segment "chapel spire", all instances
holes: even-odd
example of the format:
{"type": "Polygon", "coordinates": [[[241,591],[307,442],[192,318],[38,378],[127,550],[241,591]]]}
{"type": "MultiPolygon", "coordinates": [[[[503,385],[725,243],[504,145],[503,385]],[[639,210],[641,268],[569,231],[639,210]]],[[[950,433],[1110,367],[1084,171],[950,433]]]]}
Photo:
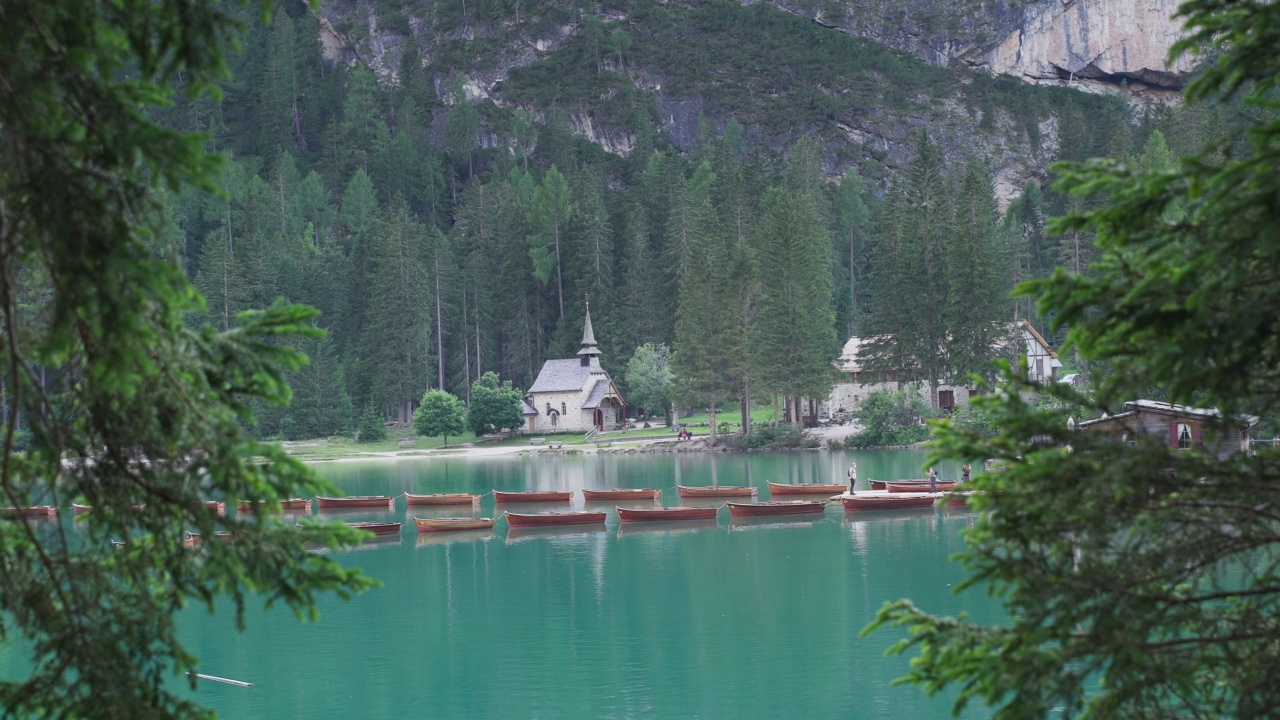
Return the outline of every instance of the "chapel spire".
{"type": "Polygon", "coordinates": [[[590,314],[588,301],[586,305],[586,315],[585,313],[583,336],[581,342],[581,348],[578,352],[583,367],[599,367],[599,359],[600,351],[597,346],[597,342],[594,335],[590,314]]]}

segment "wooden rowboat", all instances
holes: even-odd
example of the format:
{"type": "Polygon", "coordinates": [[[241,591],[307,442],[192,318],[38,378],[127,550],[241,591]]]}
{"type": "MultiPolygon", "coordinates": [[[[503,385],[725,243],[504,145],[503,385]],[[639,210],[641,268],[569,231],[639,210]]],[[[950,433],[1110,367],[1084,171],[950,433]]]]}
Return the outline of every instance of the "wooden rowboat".
{"type": "MultiPolygon", "coordinates": [[[[309,513],[312,508],[312,501],[307,498],[289,498],[278,501],[277,505],[281,510],[288,511],[301,511],[309,513]]],[[[255,509],[254,504],[249,501],[238,501],[237,506],[239,512],[253,512],[255,509]]],[[[258,504],[264,504],[261,500],[258,504]]]]}
{"type": "MultiPolygon", "coordinates": [[[[925,479],[891,480],[876,480],[868,479],[867,482],[873,489],[885,489],[888,483],[896,484],[896,486],[920,486],[929,487],[929,481],[926,477],[925,479]]],[[[942,479],[937,481],[941,483],[942,479]]]]}
{"type": "Polygon", "coordinates": [[[727,503],[732,517],[747,517],[810,514],[816,514],[824,512],[826,504],[822,502],[802,501],[783,501],[779,502],[741,503],[727,503]]]}
{"type": "Polygon", "coordinates": [[[493,490],[494,499],[497,503],[520,502],[569,502],[572,497],[572,492],[544,491],[532,491],[508,492],[493,490]]]}
{"type": "Polygon", "coordinates": [[[349,522],[345,524],[351,527],[367,531],[379,536],[394,535],[400,533],[401,523],[395,522],[349,522]]]}
{"type": "Polygon", "coordinates": [[[225,515],[226,511],[226,503],[222,501],[204,501],[205,506],[214,511],[219,516],[225,515]]]}
{"type": "Polygon", "coordinates": [[[866,494],[845,495],[840,498],[846,512],[883,510],[896,510],[932,508],[938,497],[942,497],[942,493],[901,493],[897,494],[874,495],[866,494]]]}
{"type": "Polygon", "coordinates": [[[958,508],[968,507],[970,497],[974,491],[964,491],[962,492],[953,492],[947,496],[947,507],[958,508]]]}
{"type": "Polygon", "coordinates": [[[660,500],[662,491],[648,488],[638,489],[615,489],[599,490],[582,488],[582,493],[585,501],[610,500],[660,500]]]}
{"type": "MultiPolygon", "coordinates": [[[[76,503],[72,503],[73,513],[77,515],[88,513],[92,511],[93,507],[89,505],[85,505],[76,503]]],[[[134,510],[140,511],[145,509],[145,504],[134,504],[130,506],[134,510]]]]}
{"type": "MultiPolygon", "coordinates": [[[[914,483],[902,483],[891,481],[886,483],[885,490],[891,493],[916,492],[931,492],[930,487],[928,482],[926,481],[921,485],[914,483]]],[[[936,486],[936,492],[946,492],[954,489],[958,483],[951,481],[937,481],[936,486]]]]}
{"type": "Polygon", "coordinates": [[[418,494],[405,493],[408,506],[420,505],[469,505],[479,502],[481,496],[465,493],[418,494]]]}
{"type": "Polygon", "coordinates": [[[361,496],[331,497],[317,496],[316,501],[320,509],[365,508],[373,508],[384,507],[389,510],[394,509],[394,504],[392,498],[385,496],[361,496]]]}
{"type": "Polygon", "coordinates": [[[792,495],[801,494],[829,495],[843,493],[849,487],[844,484],[788,484],[767,482],[772,495],[792,495]]]}
{"type": "Polygon", "coordinates": [[[635,522],[651,522],[714,520],[719,508],[683,507],[651,508],[628,508],[616,507],[620,521],[624,523],[635,522]]]}
{"type": "Polygon", "coordinates": [[[747,486],[715,486],[693,487],[676,485],[681,498],[713,498],[736,497],[747,497],[754,496],[757,491],[755,487],[747,486]]]}
{"type": "Polygon", "coordinates": [[[44,505],[35,505],[37,506],[9,507],[0,508],[0,517],[9,518],[14,518],[18,517],[27,518],[36,518],[41,519],[57,517],[58,509],[56,506],[44,505]]]}
{"type": "Polygon", "coordinates": [[[527,527],[596,524],[604,524],[606,516],[606,512],[593,512],[572,511],[568,512],[558,512],[530,513],[526,514],[506,512],[505,516],[510,527],[527,527]]]}
{"type": "Polygon", "coordinates": [[[494,526],[494,518],[421,518],[415,517],[414,522],[419,533],[436,532],[459,531],[489,529],[494,526]]]}

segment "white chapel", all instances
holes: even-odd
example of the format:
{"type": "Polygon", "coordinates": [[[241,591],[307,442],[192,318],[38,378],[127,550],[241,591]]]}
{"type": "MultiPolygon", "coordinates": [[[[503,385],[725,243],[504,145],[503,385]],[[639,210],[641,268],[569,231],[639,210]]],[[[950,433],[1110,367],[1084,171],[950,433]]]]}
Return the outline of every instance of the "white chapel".
{"type": "Polygon", "coordinates": [[[547,360],[527,393],[524,405],[527,433],[545,433],[557,431],[608,430],[620,428],[625,421],[625,401],[607,372],[599,364],[600,353],[594,335],[588,306],[584,323],[584,330],[577,358],[547,360]]]}

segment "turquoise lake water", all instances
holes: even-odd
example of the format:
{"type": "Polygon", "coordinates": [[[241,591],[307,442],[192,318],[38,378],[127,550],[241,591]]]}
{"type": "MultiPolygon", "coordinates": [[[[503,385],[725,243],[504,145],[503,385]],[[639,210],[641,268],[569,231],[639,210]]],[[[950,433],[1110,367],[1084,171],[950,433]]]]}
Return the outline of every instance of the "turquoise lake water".
{"type": "MultiPolygon", "coordinates": [[[[907,657],[884,657],[884,649],[902,636],[894,629],[858,636],[886,600],[907,597],[937,614],[969,613],[980,621],[998,622],[1003,610],[980,592],[950,593],[963,571],[947,558],[962,547],[959,531],[974,522],[972,513],[952,510],[846,514],[833,504],[820,519],[740,524],[721,509],[717,522],[686,526],[619,525],[610,503],[593,504],[611,511],[603,530],[508,531],[503,521],[492,532],[418,537],[411,516],[466,514],[469,508],[407,508],[402,497],[393,512],[324,513],[345,520],[391,520],[405,523],[400,536],[339,555],[344,565],[357,566],[385,584],[352,601],[322,600],[320,622],[300,624],[286,611],[249,610],[247,631],[236,633],[228,611],[212,617],[198,610],[181,617],[182,630],[204,673],[254,682],[251,689],[202,682],[194,697],[228,718],[950,718],[950,697],[929,698],[915,688],[890,684],[907,671],[907,657]]],[[[840,482],[852,458],[864,479],[920,477],[924,453],[912,451],[549,456],[483,459],[443,458],[319,465],[320,472],[347,494],[637,487],[664,489],[663,505],[680,504],[673,485],[756,484],[768,500],[765,482],[840,482]]],[[[477,515],[495,516],[492,496],[484,498],[477,515]]],[[[964,717],[985,717],[985,709],[975,706],[964,717]]],[[[959,475],[956,468],[942,466],[943,479],[959,475]]]]}

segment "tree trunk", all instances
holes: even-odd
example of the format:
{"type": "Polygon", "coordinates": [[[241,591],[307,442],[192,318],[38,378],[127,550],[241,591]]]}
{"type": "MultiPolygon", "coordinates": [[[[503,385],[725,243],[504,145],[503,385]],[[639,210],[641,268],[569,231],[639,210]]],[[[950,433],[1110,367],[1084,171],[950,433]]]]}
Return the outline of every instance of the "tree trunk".
{"type": "Polygon", "coordinates": [[[709,410],[710,426],[710,442],[709,447],[714,447],[717,442],[716,409],[716,404],[714,400],[710,404],[709,410]]]}
{"type": "Polygon", "coordinates": [[[438,370],[438,378],[439,388],[443,390],[444,386],[443,346],[442,341],[442,310],[439,256],[438,251],[434,260],[435,270],[435,278],[436,290],[435,297],[436,323],[438,370]]]}
{"type": "Polygon", "coordinates": [[[556,261],[557,281],[557,285],[559,305],[559,319],[562,321],[565,315],[563,289],[559,235],[558,223],[554,230],[556,261]]]}
{"type": "Polygon", "coordinates": [[[749,393],[749,382],[744,382],[740,404],[741,424],[740,431],[742,436],[745,437],[750,434],[751,429],[751,425],[749,393]]]}
{"type": "Polygon", "coordinates": [[[465,332],[467,323],[468,311],[466,296],[465,291],[463,293],[463,332],[464,366],[465,400],[466,407],[469,409],[471,404],[471,389],[469,345],[466,341],[466,336],[465,332]]]}

